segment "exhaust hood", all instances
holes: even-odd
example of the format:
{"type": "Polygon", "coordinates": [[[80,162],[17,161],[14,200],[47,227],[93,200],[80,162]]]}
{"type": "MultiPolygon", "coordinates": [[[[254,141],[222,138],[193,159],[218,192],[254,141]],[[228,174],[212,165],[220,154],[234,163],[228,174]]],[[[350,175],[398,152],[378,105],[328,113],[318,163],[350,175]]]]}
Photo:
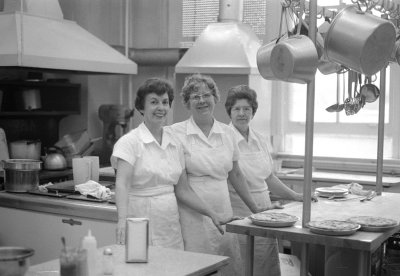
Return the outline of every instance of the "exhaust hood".
{"type": "Polygon", "coordinates": [[[220,0],[220,9],[218,22],[209,24],[195,41],[193,46],[187,50],[185,54],[176,65],[175,72],[180,73],[239,74],[259,74],[256,61],[257,52],[261,44],[259,39],[250,26],[241,22],[243,7],[242,1],[234,0],[220,0]]]}
{"type": "Polygon", "coordinates": [[[75,21],[64,20],[60,6],[57,0],[4,0],[4,11],[0,13],[0,35],[1,39],[0,46],[0,67],[8,67],[12,68],[19,67],[34,69],[70,71],[87,74],[137,74],[137,65],[132,61],[110,46],[78,25],[75,21]]]}

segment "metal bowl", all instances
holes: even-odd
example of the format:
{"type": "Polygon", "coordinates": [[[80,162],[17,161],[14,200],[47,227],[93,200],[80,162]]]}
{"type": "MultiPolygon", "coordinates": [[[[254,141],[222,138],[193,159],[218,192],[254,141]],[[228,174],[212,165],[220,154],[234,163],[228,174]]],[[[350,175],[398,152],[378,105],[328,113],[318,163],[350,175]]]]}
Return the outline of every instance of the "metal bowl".
{"type": "Polygon", "coordinates": [[[0,275],[5,276],[21,276],[25,275],[25,274],[28,269],[30,265],[29,257],[34,254],[34,250],[29,248],[21,247],[0,247],[0,275]]]}

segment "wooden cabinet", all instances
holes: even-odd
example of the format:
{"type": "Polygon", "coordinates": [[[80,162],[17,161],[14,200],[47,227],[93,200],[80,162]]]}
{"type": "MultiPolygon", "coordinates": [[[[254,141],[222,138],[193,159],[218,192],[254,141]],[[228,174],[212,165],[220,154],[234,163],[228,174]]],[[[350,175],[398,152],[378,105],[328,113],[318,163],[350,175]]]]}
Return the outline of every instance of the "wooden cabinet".
{"type": "Polygon", "coordinates": [[[114,222],[96,220],[83,218],[58,215],[10,208],[0,207],[0,216],[1,220],[0,235],[0,246],[23,246],[32,248],[36,251],[31,260],[31,264],[41,263],[58,257],[62,248],[61,237],[65,237],[67,245],[74,246],[79,246],[82,237],[87,235],[89,228],[97,240],[98,247],[115,244],[115,235],[116,223],[114,222]]]}

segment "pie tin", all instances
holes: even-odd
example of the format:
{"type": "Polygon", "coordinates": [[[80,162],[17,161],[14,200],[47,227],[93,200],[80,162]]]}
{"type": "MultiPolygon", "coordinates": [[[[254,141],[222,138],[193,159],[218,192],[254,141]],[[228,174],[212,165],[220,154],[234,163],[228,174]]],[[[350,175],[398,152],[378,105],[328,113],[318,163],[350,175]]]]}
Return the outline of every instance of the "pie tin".
{"type": "MultiPolygon", "coordinates": [[[[284,227],[290,227],[294,225],[299,219],[297,216],[290,215],[288,214],[284,214],[286,215],[293,220],[287,221],[277,221],[261,220],[254,218],[253,215],[249,216],[249,217],[253,224],[258,225],[256,226],[273,227],[277,227],[275,228],[284,227]]],[[[283,214],[285,213],[280,213],[283,214]]]]}
{"type": "MultiPolygon", "coordinates": [[[[360,226],[362,225],[351,222],[353,225],[354,223],[354,227],[350,229],[346,229],[342,230],[338,229],[332,230],[334,229],[329,229],[318,227],[316,227],[309,224],[313,222],[309,222],[307,225],[307,226],[312,233],[325,235],[340,236],[345,236],[354,234],[354,233],[362,227],[360,226]]],[[[347,221],[342,221],[345,222],[349,222],[347,221]]]]}
{"type": "MultiPolygon", "coordinates": [[[[360,217],[352,217],[348,219],[347,220],[347,221],[360,224],[361,226],[360,230],[362,231],[371,232],[383,232],[391,229],[399,225],[399,222],[395,220],[384,218],[386,219],[393,222],[394,223],[384,225],[380,225],[364,224],[363,223],[354,221],[355,220],[360,217]]],[[[375,217],[369,216],[363,216],[366,217],[373,218],[375,217]]]]}

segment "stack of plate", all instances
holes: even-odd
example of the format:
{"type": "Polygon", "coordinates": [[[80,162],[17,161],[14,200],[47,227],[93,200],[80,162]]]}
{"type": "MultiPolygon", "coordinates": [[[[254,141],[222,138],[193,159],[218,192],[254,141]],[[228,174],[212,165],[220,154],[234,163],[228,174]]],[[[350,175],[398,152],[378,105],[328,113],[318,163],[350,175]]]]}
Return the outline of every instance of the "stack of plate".
{"type": "Polygon", "coordinates": [[[327,197],[327,198],[331,197],[338,198],[342,198],[346,196],[349,192],[348,189],[343,188],[329,187],[321,187],[315,189],[317,195],[321,197],[327,197]]]}
{"type": "Polygon", "coordinates": [[[347,221],[360,224],[361,225],[361,229],[359,229],[363,231],[374,232],[383,232],[392,228],[396,226],[398,226],[399,222],[395,220],[382,217],[364,216],[356,216],[354,217],[350,217],[347,221]]]}
{"type": "Polygon", "coordinates": [[[253,224],[260,226],[273,227],[289,227],[294,225],[299,219],[297,216],[290,215],[285,213],[271,212],[266,211],[268,212],[265,212],[254,214],[249,217],[253,224]]]}
{"type": "Polygon", "coordinates": [[[327,235],[333,235],[337,236],[350,235],[355,233],[361,227],[360,224],[352,222],[347,221],[333,220],[321,220],[319,221],[311,221],[308,223],[308,227],[310,231],[310,232],[318,234],[327,235]]]}

